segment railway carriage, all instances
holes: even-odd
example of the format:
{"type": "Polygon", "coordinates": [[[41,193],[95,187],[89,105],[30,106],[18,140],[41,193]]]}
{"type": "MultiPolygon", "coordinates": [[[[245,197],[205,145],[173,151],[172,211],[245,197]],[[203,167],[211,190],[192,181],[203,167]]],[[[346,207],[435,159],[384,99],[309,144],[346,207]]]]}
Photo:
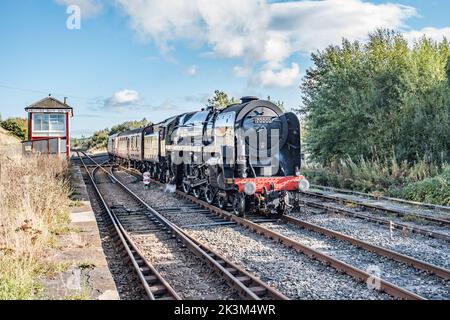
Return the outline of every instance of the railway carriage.
{"type": "Polygon", "coordinates": [[[117,147],[115,151],[115,155],[120,159],[129,160],[129,146],[130,142],[127,135],[125,134],[119,134],[116,139],[117,139],[117,147]]]}
{"type": "Polygon", "coordinates": [[[129,152],[128,150],[129,160],[133,162],[134,167],[137,164],[142,162],[142,149],[143,137],[142,139],[144,129],[137,129],[133,131],[130,131],[128,135],[127,134],[127,138],[129,142],[129,152]]]}
{"type": "Polygon", "coordinates": [[[214,107],[209,107],[198,112],[183,114],[169,119],[161,123],[111,136],[108,143],[108,151],[114,159],[143,171],[149,171],[156,180],[173,184],[198,198],[203,198],[210,204],[215,203],[224,210],[231,204],[236,214],[243,215],[247,212],[257,211],[269,214],[281,214],[289,210],[299,196],[298,190],[309,189],[309,182],[300,174],[301,164],[300,125],[297,116],[292,113],[286,113],[271,102],[251,97],[244,97],[241,102],[220,110],[214,107]]]}
{"type": "Polygon", "coordinates": [[[117,142],[118,142],[117,138],[118,134],[113,134],[115,135],[111,135],[108,140],[107,149],[108,154],[110,157],[114,157],[114,156],[117,152],[117,142]]]}

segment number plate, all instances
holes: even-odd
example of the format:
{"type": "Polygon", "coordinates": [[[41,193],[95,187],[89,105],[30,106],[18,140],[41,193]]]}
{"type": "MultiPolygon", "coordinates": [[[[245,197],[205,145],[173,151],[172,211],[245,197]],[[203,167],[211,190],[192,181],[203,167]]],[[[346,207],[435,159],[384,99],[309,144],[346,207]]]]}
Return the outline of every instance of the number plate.
{"type": "Polygon", "coordinates": [[[254,124],[267,124],[272,123],[273,119],[272,117],[255,117],[253,120],[254,124]]]}

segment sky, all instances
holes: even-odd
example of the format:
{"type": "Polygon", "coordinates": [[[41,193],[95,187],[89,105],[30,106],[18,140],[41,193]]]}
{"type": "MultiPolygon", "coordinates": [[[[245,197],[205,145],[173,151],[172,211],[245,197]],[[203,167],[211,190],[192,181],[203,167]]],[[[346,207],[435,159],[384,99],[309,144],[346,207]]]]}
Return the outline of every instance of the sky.
{"type": "Polygon", "coordinates": [[[287,110],[301,105],[300,80],[311,65],[310,53],[341,42],[342,37],[354,40],[366,41],[369,32],[381,27],[401,31],[410,42],[424,34],[438,41],[445,36],[450,39],[450,0],[405,0],[377,1],[349,0],[296,1],[242,0],[5,0],[0,2],[0,113],[3,119],[16,116],[25,117],[25,107],[51,94],[58,99],[68,98],[68,103],[74,108],[75,116],[72,123],[72,136],[88,136],[97,130],[110,127],[121,122],[146,118],[154,122],[159,122],[173,115],[201,109],[216,90],[224,90],[236,98],[251,95],[283,101],[287,110]]]}

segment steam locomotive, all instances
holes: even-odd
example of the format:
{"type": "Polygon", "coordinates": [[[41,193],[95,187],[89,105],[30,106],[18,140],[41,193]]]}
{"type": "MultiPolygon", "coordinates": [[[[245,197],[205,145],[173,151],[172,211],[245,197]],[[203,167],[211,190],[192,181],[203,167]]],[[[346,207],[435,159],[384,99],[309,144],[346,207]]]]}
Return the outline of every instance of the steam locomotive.
{"type": "Polygon", "coordinates": [[[231,205],[235,214],[243,217],[246,213],[257,212],[269,215],[286,213],[299,199],[299,190],[308,190],[309,182],[300,174],[301,164],[300,124],[296,114],[283,112],[281,108],[269,101],[261,100],[255,97],[243,97],[240,103],[231,105],[223,109],[208,107],[198,112],[186,113],[170,118],[160,123],[110,136],[108,142],[108,153],[113,161],[150,173],[153,178],[167,184],[175,185],[184,192],[199,198],[204,198],[209,204],[216,204],[223,209],[227,209],[231,205]]]}

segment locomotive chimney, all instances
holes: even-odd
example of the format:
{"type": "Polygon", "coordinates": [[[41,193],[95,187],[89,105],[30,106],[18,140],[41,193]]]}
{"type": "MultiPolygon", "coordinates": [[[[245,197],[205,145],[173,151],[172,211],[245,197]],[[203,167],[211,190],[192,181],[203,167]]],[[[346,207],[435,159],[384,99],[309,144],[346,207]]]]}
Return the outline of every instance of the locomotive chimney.
{"type": "Polygon", "coordinates": [[[241,98],[241,103],[247,103],[252,101],[259,100],[259,98],[258,97],[250,96],[246,96],[241,98]]]}

